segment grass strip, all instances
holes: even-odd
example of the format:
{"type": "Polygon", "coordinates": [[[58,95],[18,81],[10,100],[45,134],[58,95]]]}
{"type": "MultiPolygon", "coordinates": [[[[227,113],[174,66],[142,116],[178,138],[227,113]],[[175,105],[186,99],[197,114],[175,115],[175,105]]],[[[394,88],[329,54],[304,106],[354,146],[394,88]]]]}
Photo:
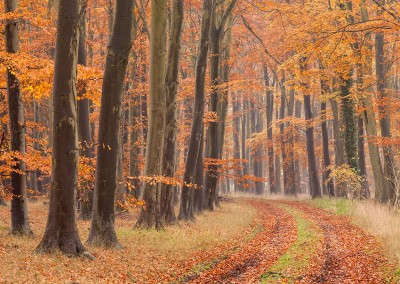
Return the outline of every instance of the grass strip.
{"type": "Polygon", "coordinates": [[[261,275],[261,283],[291,283],[303,279],[299,272],[307,266],[310,258],[316,250],[315,244],[320,237],[319,233],[315,230],[315,226],[309,221],[302,217],[302,213],[286,205],[281,205],[282,208],[294,217],[296,221],[298,234],[297,239],[289,249],[277,261],[268,271],[261,275]]]}

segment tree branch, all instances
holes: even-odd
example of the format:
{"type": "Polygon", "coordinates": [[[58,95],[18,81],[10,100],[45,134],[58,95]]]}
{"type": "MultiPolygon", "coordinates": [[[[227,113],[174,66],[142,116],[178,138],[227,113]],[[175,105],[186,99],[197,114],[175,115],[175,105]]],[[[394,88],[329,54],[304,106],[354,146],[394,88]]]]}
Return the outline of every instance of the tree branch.
{"type": "Polygon", "coordinates": [[[242,14],[241,17],[245,26],[253,35],[260,43],[263,47],[264,48],[264,52],[276,63],[279,65],[282,63],[272,55],[268,50],[262,39],[258,36],[247,21],[242,14]]]}

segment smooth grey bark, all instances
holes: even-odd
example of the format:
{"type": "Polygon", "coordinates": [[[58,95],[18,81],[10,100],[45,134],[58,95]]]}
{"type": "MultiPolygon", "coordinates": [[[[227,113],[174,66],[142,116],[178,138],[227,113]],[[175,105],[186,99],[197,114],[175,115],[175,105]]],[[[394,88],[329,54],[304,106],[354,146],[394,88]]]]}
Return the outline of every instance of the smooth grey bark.
{"type": "MultiPolygon", "coordinates": [[[[189,220],[194,218],[191,201],[192,200],[193,190],[199,190],[203,191],[201,185],[196,185],[196,181],[200,183],[200,175],[196,178],[196,171],[202,171],[201,167],[203,162],[203,122],[205,102],[205,82],[207,66],[207,61],[209,46],[209,38],[211,22],[211,16],[213,12],[213,0],[205,0],[203,3],[203,11],[201,23],[200,38],[195,73],[195,98],[189,146],[185,166],[184,179],[184,184],[181,191],[181,205],[178,218],[181,220],[189,220]]],[[[201,205],[196,208],[203,209],[201,205]]]]}
{"type": "MultiPolygon", "coordinates": [[[[139,167],[140,151],[140,123],[141,119],[140,104],[140,94],[130,90],[137,90],[139,78],[138,79],[139,71],[139,61],[140,63],[137,50],[132,50],[131,55],[131,66],[129,76],[132,82],[131,84],[126,84],[128,96],[129,109],[128,114],[127,121],[131,128],[130,134],[127,134],[129,141],[129,171],[130,181],[129,179],[130,186],[128,191],[137,201],[140,197],[141,191],[141,183],[139,177],[141,172],[139,167]]],[[[138,20],[135,14],[133,16],[133,20],[132,41],[136,40],[138,35],[138,20]]]]}
{"type": "MultiPolygon", "coordinates": [[[[361,96],[361,103],[364,108],[362,114],[363,122],[367,135],[369,155],[375,184],[375,198],[379,197],[381,193],[385,191],[384,187],[388,187],[388,183],[385,179],[380,155],[379,150],[379,146],[375,143],[374,139],[377,135],[377,127],[375,115],[373,107],[373,93],[372,88],[366,88],[364,85],[364,72],[368,75],[372,75],[372,59],[368,59],[366,64],[358,63],[357,66],[358,92],[366,94],[365,97],[361,96]]],[[[365,0],[360,2],[360,9],[362,17],[362,21],[365,22],[369,21],[369,17],[365,0]]],[[[366,198],[370,197],[370,192],[364,191],[366,198]]],[[[368,49],[372,52],[372,45],[368,45],[368,49]]]]}
{"type": "Polygon", "coordinates": [[[212,211],[219,204],[219,200],[217,192],[217,183],[219,175],[218,169],[219,167],[215,161],[221,159],[220,147],[222,142],[221,133],[223,129],[222,120],[224,115],[219,107],[219,101],[221,99],[221,93],[218,88],[221,82],[219,68],[221,51],[220,53],[220,46],[226,23],[231,13],[237,2],[237,0],[232,0],[227,7],[220,20],[216,18],[220,16],[217,12],[216,8],[214,8],[211,18],[210,43],[210,51],[212,55],[210,59],[210,76],[211,84],[210,105],[209,111],[219,114],[219,122],[210,122],[209,124],[206,143],[206,157],[214,161],[213,163],[209,165],[205,178],[206,199],[207,205],[207,209],[212,211]]]}
{"type": "Polygon", "coordinates": [[[358,198],[363,199],[367,198],[370,196],[369,191],[369,187],[367,177],[366,161],[365,154],[365,149],[364,128],[363,119],[362,117],[358,117],[358,163],[360,171],[360,175],[362,178],[362,192],[358,193],[359,194],[358,198]]]}
{"type": "MultiPolygon", "coordinates": [[[[242,162],[243,176],[245,176],[249,175],[249,159],[248,161],[246,142],[247,138],[247,120],[248,104],[247,99],[243,98],[242,101],[242,107],[241,128],[241,156],[242,162]]],[[[243,180],[242,185],[243,187],[244,185],[244,191],[246,191],[247,186],[247,182],[243,180]]]]}
{"type": "Polygon", "coordinates": [[[201,137],[198,154],[196,167],[195,182],[197,189],[194,190],[193,197],[194,198],[193,203],[193,207],[194,213],[201,213],[205,208],[205,201],[204,178],[204,155],[203,151],[204,147],[204,125],[202,125],[201,133],[201,137]]]}
{"type": "MultiPolygon", "coordinates": [[[[286,160],[284,164],[285,180],[286,178],[285,185],[285,195],[296,196],[297,190],[295,180],[295,157],[294,153],[295,149],[294,136],[294,131],[292,121],[289,121],[286,126],[288,128],[286,148],[285,150],[286,156],[286,160]]],[[[289,93],[289,98],[287,108],[287,116],[293,118],[294,111],[295,93],[294,89],[291,89],[289,93]]]]}
{"type": "MultiPolygon", "coordinates": [[[[13,158],[15,163],[11,168],[11,187],[12,191],[11,210],[11,234],[31,235],[32,233],[29,222],[28,215],[27,201],[26,182],[26,167],[25,162],[17,158],[13,158]]],[[[10,145],[10,150],[24,154],[26,149],[25,133],[26,133],[22,95],[19,80],[11,69],[7,67],[7,86],[9,113],[10,134],[11,138],[10,145]]],[[[5,48],[7,53],[19,53],[19,43],[18,24],[15,19],[7,19],[5,29],[5,48]]],[[[13,13],[17,7],[17,0],[4,0],[5,13],[13,13]]]]}
{"type": "MultiPolygon", "coordinates": [[[[313,117],[311,105],[311,95],[307,93],[309,89],[307,83],[302,83],[303,87],[305,91],[304,96],[305,118],[307,123],[306,128],[306,138],[307,150],[308,162],[309,178],[310,194],[312,198],[321,197],[321,189],[318,177],[318,172],[317,172],[315,155],[314,138],[314,130],[313,126],[309,125],[313,117]]],[[[307,62],[305,62],[305,59],[301,59],[300,66],[302,72],[307,70],[307,62]]]]}
{"type": "MultiPolygon", "coordinates": [[[[301,182],[302,180],[301,167],[298,155],[295,155],[295,182],[297,193],[302,193],[302,189],[301,182]]],[[[299,119],[301,119],[302,106],[302,102],[300,100],[296,100],[295,103],[295,117],[299,119]]]]}
{"type": "MultiPolygon", "coordinates": [[[[260,179],[263,178],[263,148],[259,146],[256,151],[254,157],[254,176],[260,179]]],[[[258,112],[255,117],[256,121],[255,127],[256,133],[260,133],[263,131],[261,114],[258,110],[258,112]]],[[[262,181],[258,180],[255,183],[255,194],[260,195],[264,193],[264,185],[262,181]]]]}
{"type": "MultiPolygon", "coordinates": [[[[281,183],[281,160],[279,155],[276,155],[275,158],[275,171],[276,189],[277,193],[281,193],[282,192],[281,185],[282,181],[281,183]]],[[[279,111],[280,110],[276,109],[276,112],[275,117],[277,121],[279,118],[279,111]]],[[[280,144],[279,142],[278,146],[280,144]]]]}
{"type": "Polygon", "coordinates": [[[88,240],[89,244],[115,248],[120,247],[115,231],[115,194],[117,186],[117,167],[118,155],[121,144],[120,130],[121,120],[121,106],[124,83],[129,56],[131,48],[131,44],[133,21],[133,12],[134,0],[116,0],[115,18],[110,41],[107,53],[105,69],[103,79],[98,140],[96,168],[96,177],[94,193],[93,215],[88,240]]]}
{"type": "MultiPolygon", "coordinates": [[[[89,119],[90,111],[90,102],[86,97],[85,99],[86,91],[85,87],[83,87],[78,94],[78,134],[80,146],[80,155],[84,157],[89,159],[93,157],[92,149],[91,132],[89,119]]],[[[79,196],[79,217],[84,220],[89,220],[91,217],[93,206],[93,194],[92,183],[88,181],[87,187],[80,189],[79,196]]],[[[86,38],[85,33],[86,26],[85,22],[85,18],[83,18],[80,27],[78,55],[78,64],[85,66],[87,66],[87,56],[86,52],[85,43],[86,38]]]]}
{"type": "MultiPolygon", "coordinates": [[[[164,67],[166,60],[166,36],[167,14],[167,0],[151,0],[151,22],[150,45],[150,56],[149,85],[150,89],[149,96],[149,106],[148,129],[145,165],[144,173],[147,178],[160,177],[163,173],[163,156],[166,109],[165,86],[165,77],[166,71],[164,67]]],[[[144,192],[143,199],[147,205],[142,209],[135,227],[139,228],[151,228],[162,229],[163,226],[160,214],[161,184],[157,182],[144,181],[144,192]]]]}
{"type": "MultiPolygon", "coordinates": [[[[233,99],[233,103],[232,101],[233,109],[233,121],[232,119],[233,133],[234,149],[233,158],[237,161],[241,159],[240,152],[239,134],[240,128],[240,115],[239,117],[238,113],[240,110],[240,103],[238,97],[234,98],[233,99]]],[[[243,191],[243,188],[242,183],[238,179],[243,176],[241,165],[240,166],[238,162],[236,164],[235,172],[236,178],[234,184],[235,191],[243,191]]]]}
{"type": "MultiPolygon", "coordinates": [[[[181,45],[182,31],[184,16],[184,0],[172,0],[171,25],[169,36],[166,77],[165,81],[166,87],[166,120],[164,142],[163,173],[164,176],[173,178],[175,176],[176,166],[176,152],[177,120],[177,97],[179,82],[179,66],[181,45]]],[[[173,224],[176,220],[173,201],[173,192],[175,185],[163,184],[161,190],[161,207],[160,211],[161,217],[166,224],[173,224]]]]}
{"type": "MultiPolygon", "coordinates": [[[[280,121],[279,127],[280,139],[281,155],[282,161],[283,179],[284,193],[286,196],[290,192],[290,188],[291,184],[290,179],[295,176],[290,176],[288,172],[288,165],[286,149],[287,140],[285,136],[285,123],[281,122],[280,121]]],[[[283,74],[283,76],[280,83],[282,87],[281,86],[280,102],[279,115],[279,119],[282,120],[285,118],[286,114],[286,89],[284,85],[285,83],[285,77],[283,74]]]]}
{"type": "MultiPolygon", "coordinates": [[[[379,121],[382,138],[391,138],[390,117],[390,113],[389,109],[390,103],[390,99],[385,89],[387,84],[386,71],[385,47],[384,44],[385,37],[383,32],[378,32],[375,36],[375,55],[377,86],[377,97],[382,102],[378,105],[379,113],[379,121]]],[[[390,202],[394,202],[395,198],[395,177],[394,175],[395,165],[393,153],[391,147],[387,145],[383,145],[384,173],[385,179],[388,184],[384,186],[382,191],[378,190],[376,198],[380,203],[390,202]]],[[[385,1],[379,1],[383,3],[385,1]]]]}
{"type": "Polygon", "coordinates": [[[53,100],[54,117],[53,124],[53,146],[52,169],[52,178],[48,218],[44,235],[36,250],[40,252],[50,252],[59,249],[65,254],[74,255],[84,253],[85,249],[80,240],[76,224],[76,196],[78,180],[78,159],[79,155],[78,148],[77,105],[77,96],[76,83],[79,35],[79,0],[60,0],[57,27],[56,51],[54,73],[53,100]]]}
{"type": "MultiPolygon", "coordinates": [[[[40,177],[40,170],[36,169],[32,169],[29,173],[29,188],[31,191],[31,196],[34,198],[39,195],[39,184],[38,177],[40,177]]],[[[39,125],[39,115],[40,117],[39,108],[39,103],[35,98],[32,102],[33,120],[35,124],[35,125],[39,125]]],[[[37,142],[40,137],[40,133],[39,132],[35,127],[32,131],[32,137],[34,140],[33,145],[33,149],[36,151],[40,151],[40,146],[38,142],[37,142]]]]}
{"type": "Polygon", "coordinates": [[[265,64],[263,69],[264,75],[264,82],[266,89],[266,106],[267,128],[267,134],[268,144],[267,149],[268,157],[267,161],[269,177],[269,186],[270,194],[276,194],[277,190],[275,182],[275,173],[274,156],[273,133],[272,125],[273,121],[273,111],[274,107],[273,94],[270,88],[270,81],[268,72],[268,68],[265,64]]]}
{"type": "Polygon", "coordinates": [[[331,171],[330,167],[331,165],[329,147],[328,131],[326,113],[327,109],[326,102],[326,97],[330,90],[326,82],[321,78],[321,89],[322,93],[321,104],[321,118],[322,122],[321,126],[323,150],[324,168],[324,172],[323,181],[326,185],[327,190],[327,194],[332,197],[335,196],[335,191],[333,178],[332,180],[331,176],[331,171]]]}

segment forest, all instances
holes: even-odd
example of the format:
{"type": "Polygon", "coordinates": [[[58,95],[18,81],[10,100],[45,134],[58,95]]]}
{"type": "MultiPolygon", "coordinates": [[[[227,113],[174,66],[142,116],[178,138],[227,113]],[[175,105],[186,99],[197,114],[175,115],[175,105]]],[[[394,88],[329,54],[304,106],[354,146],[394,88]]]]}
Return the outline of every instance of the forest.
{"type": "Polygon", "coordinates": [[[398,283],[400,278],[400,117],[397,110],[400,106],[400,4],[393,0],[3,0],[1,19],[3,30],[0,39],[0,88],[0,283],[398,283]]]}

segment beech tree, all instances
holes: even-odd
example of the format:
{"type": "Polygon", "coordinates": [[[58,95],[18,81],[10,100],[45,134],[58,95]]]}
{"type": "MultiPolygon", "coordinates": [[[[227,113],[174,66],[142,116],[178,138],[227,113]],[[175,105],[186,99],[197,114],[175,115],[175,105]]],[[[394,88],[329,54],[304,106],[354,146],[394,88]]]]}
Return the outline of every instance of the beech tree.
{"type": "MultiPolygon", "coordinates": [[[[201,173],[202,169],[203,136],[204,128],[203,120],[205,108],[205,82],[207,66],[207,61],[209,46],[209,36],[211,20],[211,16],[214,8],[212,0],[205,0],[203,3],[203,11],[201,23],[200,36],[196,66],[195,83],[195,96],[194,107],[189,146],[185,166],[184,178],[183,179],[184,182],[181,193],[181,204],[178,219],[189,220],[194,218],[193,211],[193,190],[199,192],[203,191],[202,184],[197,184],[202,177],[196,179],[196,171],[201,173]]],[[[201,205],[196,207],[200,212],[203,206],[201,205]]],[[[197,201],[201,204],[201,198],[197,201]]]]}
{"type": "Polygon", "coordinates": [[[133,14],[134,0],[116,0],[115,18],[107,56],[103,82],[100,114],[99,135],[96,169],[96,181],[94,195],[93,214],[90,232],[88,239],[88,243],[95,245],[100,245],[108,247],[120,247],[115,231],[114,225],[115,221],[114,209],[115,196],[117,184],[117,161],[119,149],[121,146],[120,127],[121,121],[121,105],[124,82],[132,42],[133,14]]]}
{"type": "MultiPolygon", "coordinates": [[[[7,68],[7,85],[11,141],[11,151],[15,151],[14,165],[12,166],[11,179],[12,196],[11,207],[11,232],[14,234],[28,235],[32,234],[29,223],[27,206],[26,183],[26,167],[24,161],[17,158],[17,154],[25,154],[26,149],[25,134],[24,108],[22,98],[20,82],[11,68],[7,68]]],[[[10,19],[6,21],[5,33],[6,43],[6,52],[11,53],[19,53],[19,42],[18,25],[16,19],[10,19]]],[[[17,0],[4,0],[5,13],[11,13],[15,11],[17,7],[17,0]]]]}
{"type": "Polygon", "coordinates": [[[54,113],[53,126],[52,182],[51,186],[48,219],[44,235],[36,250],[40,252],[51,252],[59,248],[63,253],[73,255],[80,254],[86,251],[80,240],[76,224],[76,198],[78,175],[78,156],[77,99],[76,81],[79,38],[79,15],[85,12],[79,9],[79,0],[60,0],[58,14],[56,48],[53,89],[53,109],[54,113]]]}
{"type": "Polygon", "coordinates": [[[211,17],[210,42],[210,51],[212,55],[210,62],[210,77],[212,89],[210,96],[210,111],[218,114],[219,118],[218,122],[211,121],[209,124],[206,141],[206,157],[211,160],[211,162],[206,173],[205,181],[207,209],[214,210],[216,204],[218,206],[217,183],[219,174],[218,173],[218,166],[215,162],[223,157],[221,152],[223,140],[221,137],[224,137],[224,114],[220,106],[219,99],[221,99],[221,93],[218,88],[221,83],[220,64],[220,49],[225,27],[229,17],[237,2],[237,0],[232,0],[226,7],[226,9],[218,10],[214,7],[211,17]],[[220,16],[218,15],[219,11],[222,11],[220,16]]]}
{"type": "MultiPolygon", "coordinates": [[[[83,85],[78,96],[79,97],[78,104],[78,132],[80,147],[80,155],[87,158],[93,158],[92,147],[92,140],[90,128],[89,113],[90,115],[90,101],[85,97],[86,89],[83,85]]],[[[79,217],[85,220],[89,220],[91,216],[93,207],[93,192],[91,188],[80,189],[86,192],[80,192],[80,199],[79,217]]],[[[85,44],[86,38],[86,17],[84,16],[81,23],[79,33],[78,63],[83,66],[87,66],[87,56],[85,44]]]]}
{"type": "MultiPolygon", "coordinates": [[[[311,96],[308,92],[308,85],[304,80],[302,83],[304,89],[303,92],[305,112],[305,118],[307,122],[306,129],[307,148],[308,164],[309,178],[310,194],[313,199],[322,195],[317,171],[315,155],[314,138],[314,129],[312,125],[310,125],[313,117],[311,105],[311,96]]],[[[307,70],[307,59],[301,57],[300,62],[300,68],[302,76],[307,70]]]]}
{"type": "MultiPolygon", "coordinates": [[[[171,25],[169,36],[166,77],[165,81],[166,89],[166,119],[164,143],[163,172],[164,176],[169,177],[174,177],[176,168],[176,146],[177,124],[177,104],[176,100],[178,89],[179,64],[181,44],[181,40],[184,12],[184,4],[183,0],[175,0],[172,2],[171,25]]],[[[161,191],[161,215],[166,223],[172,223],[176,220],[173,203],[173,186],[171,185],[163,184],[161,191]]]]}
{"type": "Polygon", "coordinates": [[[149,120],[144,175],[151,180],[144,181],[144,193],[143,198],[147,205],[141,211],[136,227],[161,229],[163,226],[160,214],[161,186],[160,182],[154,182],[153,178],[161,177],[163,170],[163,159],[166,106],[165,93],[165,77],[166,73],[165,68],[159,68],[164,66],[166,61],[166,37],[167,15],[167,0],[151,0],[151,22],[150,41],[149,100],[149,120]]]}

